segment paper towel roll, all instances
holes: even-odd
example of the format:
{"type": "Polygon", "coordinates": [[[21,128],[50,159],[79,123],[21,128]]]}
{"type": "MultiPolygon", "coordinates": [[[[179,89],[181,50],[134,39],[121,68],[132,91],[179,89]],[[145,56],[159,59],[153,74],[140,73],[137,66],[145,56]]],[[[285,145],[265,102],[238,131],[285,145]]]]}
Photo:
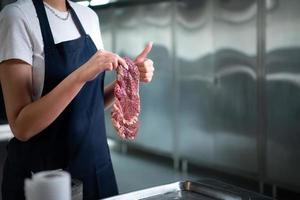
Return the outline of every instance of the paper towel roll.
{"type": "Polygon", "coordinates": [[[25,182],[25,194],[26,200],[71,200],[71,180],[70,176],[68,172],[55,170],[56,171],[46,171],[37,173],[32,176],[32,179],[26,179],[25,182]]]}

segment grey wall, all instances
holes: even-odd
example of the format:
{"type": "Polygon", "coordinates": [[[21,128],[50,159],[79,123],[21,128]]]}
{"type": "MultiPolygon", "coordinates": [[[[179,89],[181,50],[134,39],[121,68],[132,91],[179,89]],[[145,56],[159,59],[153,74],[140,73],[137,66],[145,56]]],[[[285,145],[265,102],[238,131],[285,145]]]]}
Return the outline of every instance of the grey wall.
{"type": "MultiPolygon", "coordinates": [[[[298,122],[300,118],[299,67],[300,62],[299,53],[300,38],[299,33],[300,29],[299,18],[300,1],[294,0],[285,1],[281,0],[213,0],[188,0],[166,2],[118,8],[96,9],[99,15],[105,47],[121,55],[127,55],[133,58],[140,52],[147,41],[153,40],[155,45],[149,57],[155,61],[156,71],[152,84],[142,85],[141,92],[142,103],[141,128],[137,140],[131,144],[138,145],[151,151],[172,156],[175,161],[182,159],[192,163],[248,177],[286,187],[291,187],[300,191],[300,161],[300,151],[297,147],[300,139],[298,122]]],[[[107,112],[107,129],[110,137],[119,140],[111,126],[110,116],[107,112]]],[[[107,74],[107,83],[114,78],[115,74],[107,74]]]]}

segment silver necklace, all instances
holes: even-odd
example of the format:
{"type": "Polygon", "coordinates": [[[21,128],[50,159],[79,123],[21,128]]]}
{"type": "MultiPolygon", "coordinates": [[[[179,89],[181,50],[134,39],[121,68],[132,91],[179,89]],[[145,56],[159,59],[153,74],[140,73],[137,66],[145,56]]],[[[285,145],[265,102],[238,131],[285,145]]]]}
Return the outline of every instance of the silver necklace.
{"type": "Polygon", "coordinates": [[[67,11],[67,16],[66,17],[62,17],[58,15],[55,11],[46,4],[44,2],[45,7],[50,11],[58,18],[64,21],[68,20],[70,13],[69,8],[67,11]]]}

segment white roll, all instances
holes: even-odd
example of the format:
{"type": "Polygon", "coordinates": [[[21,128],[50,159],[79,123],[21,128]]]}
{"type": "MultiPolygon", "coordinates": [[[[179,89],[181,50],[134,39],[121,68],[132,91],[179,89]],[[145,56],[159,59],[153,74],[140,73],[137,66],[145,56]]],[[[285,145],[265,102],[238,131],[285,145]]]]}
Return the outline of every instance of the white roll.
{"type": "Polygon", "coordinates": [[[64,171],[54,170],[56,171],[46,171],[37,173],[32,176],[32,179],[26,179],[25,182],[25,194],[26,200],[71,200],[71,179],[69,173],[64,171]]]}

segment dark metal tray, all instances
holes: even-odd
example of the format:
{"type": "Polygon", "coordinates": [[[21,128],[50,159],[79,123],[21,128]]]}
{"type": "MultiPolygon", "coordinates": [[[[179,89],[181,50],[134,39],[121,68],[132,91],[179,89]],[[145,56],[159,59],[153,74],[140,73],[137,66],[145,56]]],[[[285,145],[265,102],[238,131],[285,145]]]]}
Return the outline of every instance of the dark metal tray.
{"type": "MultiPolygon", "coordinates": [[[[182,182],[178,182],[161,186],[160,186],[129,193],[105,199],[108,200],[120,200],[118,199],[127,200],[167,200],[176,200],[174,199],[183,200],[244,200],[242,197],[229,191],[218,189],[206,184],[193,182],[189,181],[184,181],[182,182]]],[[[249,198],[246,199],[249,200],[249,198]]]]}

